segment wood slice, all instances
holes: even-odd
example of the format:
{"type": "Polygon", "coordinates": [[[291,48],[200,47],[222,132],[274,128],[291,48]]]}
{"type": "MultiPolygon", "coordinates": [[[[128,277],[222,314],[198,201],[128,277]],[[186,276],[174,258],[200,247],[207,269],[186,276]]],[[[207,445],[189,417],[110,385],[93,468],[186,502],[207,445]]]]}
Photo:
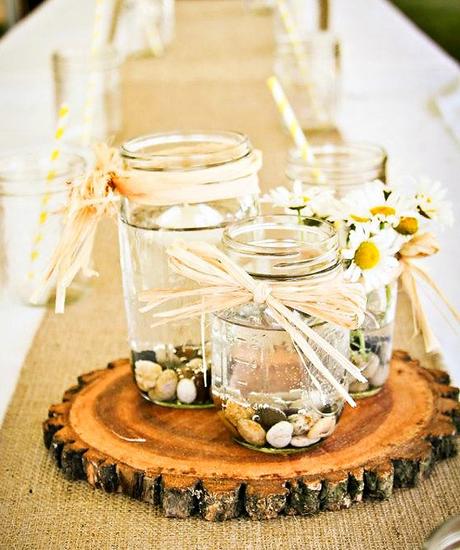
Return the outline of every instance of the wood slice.
{"type": "Polygon", "coordinates": [[[430,473],[436,461],[452,456],[457,452],[455,438],[460,421],[460,411],[457,388],[451,387],[446,372],[425,370],[403,352],[396,352],[393,357],[389,381],[379,394],[359,402],[356,409],[346,408],[334,434],[319,446],[301,454],[275,456],[254,451],[235,444],[213,410],[176,410],[152,405],[140,396],[133,381],[128,360],[122,359],[109,364],[107,368],[82,375],[75,386],[66,391],[62,403],[51,406],[44,428],[45,443],[68,479],[85,481],[108,492],[122,492],[134,498],[160,506],[167,516],[181,518],[197,515],[207,520],[222,520],[243,516],[258,519],[274,518],[280,515],[313,514],[321,510],[339,510],[363,499],[386,499],[397,487],[413,487],[430,473]]]}

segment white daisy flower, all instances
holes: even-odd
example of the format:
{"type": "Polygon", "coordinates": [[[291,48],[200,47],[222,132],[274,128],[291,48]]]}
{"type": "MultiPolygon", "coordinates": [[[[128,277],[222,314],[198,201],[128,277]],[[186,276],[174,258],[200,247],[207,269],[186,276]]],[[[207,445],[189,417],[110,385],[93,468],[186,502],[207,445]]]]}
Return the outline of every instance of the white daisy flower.
{"type": "Polygon", "coordinates": [[[398,225],[401,217],[413,214],[415,210],[415,205],[411,199],[401,194],[396,190],[384,185],[379,179],[366,184],[358,190],[351,192],[341,200],[342,212],[343,217],[350,225],[365,224],[374,219],[387,222],[393,225],[398,225]]]}
{"type": "Polygon", "coordinates": [[[286,187],[278,187],[270,191],[269,200],[276,206],[296,210],[303,216],[313,216],[325,218],[331,215],[337,206],[337,202],[335,201],[332,189],[313,186],[305,186],[299,181],[295,181],[291,192],[286,187]]]}
{"type": "Polygon", "coordinates": [[[342,258],[352,261],[345,273],[345,278],[354,282],[362,280],[367,292],[388,284],[396,277],[399,267],[399,263],[395,256],[405,240],[390,227],[386,227],[374,234],[375,224],[369,224],[360,224],[349,233],[348,246],[342,250],[342,258]]]}
{"type": "Polygon", "coordinates": [[[416,204],[421,215],[424,217],[435,221],[441,225],[448,227],[453,226],[454,218],[452,208],[450,201],[445,200],[447,192],[442,186],[440,182],[432,180],[428,178],[420,178],[417,183],[417,187],[415,195],[416,204]]]}

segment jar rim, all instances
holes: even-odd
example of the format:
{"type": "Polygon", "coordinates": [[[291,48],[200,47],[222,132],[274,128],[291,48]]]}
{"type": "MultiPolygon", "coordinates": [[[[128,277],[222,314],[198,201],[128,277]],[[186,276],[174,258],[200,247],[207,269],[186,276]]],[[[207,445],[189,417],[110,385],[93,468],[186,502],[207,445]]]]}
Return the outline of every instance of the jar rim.
{"type": "Polygon", "coordinates": [[[64,191],[71,180],[82,175],[85,169],[86,163],[85,158],[75,151],[65,149],[60,152],[59,157],[51,166],[50,157],[52,146],[33,147],[15,150],[9,153],[0,155],[0,196],[9,196],[40,195],[46,193],[55,193],[64,191]],[[52,180],[46,180],[50,170],[54,171],[52,180]]]}
{"type": "Polygon", "coordinates": [[[252,151],[252,146],[248,137],[244,133],[233,131],[223,131],[189,130],[185,131],[175,130],[177,131],[162,132],[143,135],[129,140],[122,144],[120,151],[122,158],[129,163],[130,168],[155,171],[184,171],[207,168],[237,161],[249,155],[252,151]]]}
{"type": "Polygon", "coordinates": [[[339,244],[337,232],[331,223],[313,218],[304,218],[301,225],[297,216],[287,214],[258,216],[234,223],[224,229],[222,241],[224,247],[230,255],[242,260],[248,265],[255,259],[259,258],[262,271],[258,268],[246,269],[253,275],[279,278],[318,275],[335,268],[339,263],[338,252],[339,244]],[[273,231],[284,235],[285,239],[276,241],[273,237],[262,241],[252,242],[248,240],[250,234],[258,231],[261,233],[273,231]]]}
{"type": "MultiPolygon", "coordinates": [[[[356,174],[367,173],[385,165],[387,158],[387,152],[382,146],[372,143],[351,141],[337,144],[330,143],[312,146],[312,150],[315,160],[314,164],[302,158],[298,149],[291,149],[288,154],[286,173],[287,179],[306,181],[313,184],[310,180],[313,170],[319,169],[327,176],[333,178],[341,175],[352,176],[356,174]]],[[[356,186],[356,181],[352,180],[347,182],[340,182],[344,186],[356,186]]]]}

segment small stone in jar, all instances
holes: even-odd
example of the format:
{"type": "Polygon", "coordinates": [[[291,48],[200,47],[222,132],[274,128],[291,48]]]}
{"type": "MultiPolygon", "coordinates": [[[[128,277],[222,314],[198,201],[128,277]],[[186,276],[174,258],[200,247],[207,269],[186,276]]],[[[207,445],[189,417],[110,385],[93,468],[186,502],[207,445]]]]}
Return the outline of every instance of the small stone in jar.
{"type": "Polygon", "coordinates": [[[205,386],[204,373],[200,371],[193,375],[193,381],[195,385],[197,392],[196,403],[204,403],[209,402],[211,398],[210,394],[211,380],[210,370],[207,373],[206,385],[205,386]]]}
{"type": "Polygon", "coordinates": [[[387,366],[380,366],[372,377],[369,377],[369,384],[374,387],[379,387],[383,386],[387,379],[389,374],[389,365],[385,365],[387,366]]]}
{"type": "Polygon", "coordinates": [[[162,372],[162,367],[158,364],[154,362],[147,360],[137,360],[135,363],[135,379],[138,386],[142,391],[148,391],[152,389],[156,383],[158,378],[162,372]]]}
{"type": "Polygon", "coordinates": [[[307,435],[309,439],[325,438],[332,434],[334,430],[336,425],[336,421],[335,417],[331,416],[332,417],[324,417],[319,419],[313,426],[309,431],[307,435]]]}
{"type": "Polygon", "coordinates": [[[262,426],[256,422],[252,420],[248,419],[240,419],[237,425],[237,429],[242,438],[248,443],[255,446],[263,446],[265,443],[265,439],[266,433],[262,426]]]}
{"type": "Polygon", "coordinates": [[[301,414],[294,414],[288,417],[289,422],[293,425],[293,435],[300,435],[305,433],[309,431],[309,430],[313,425],[315,420],[312,416],[301,414]]]}
{"type": "Polygon", "coordinates": [[[374,376],[377,372],[379,368],[380,364],[380,362],[379,357],[375,354],[371,352],[368,355],[366,366],[362,373],[368,380],[374,376]]]}
{"type": "Polygon", "coordinates": [[[268,407],[258,407],[253,418],[255,421],[260,423],[265,430],[267,430],[277,423],[287,419],[286,414],[278,408],[268,407]]]}
{"type": "Polygon", "coordinates": [[[197,396],[197,390],[194,383],[190,378],[184,378],[178,381],[177,388],[177,399],[181,402],[187,404],[193,403],[197,396]]]}
{"type": "Polygon", "coordinates": [[[152,400],[157,401],[168,401],[173,400],[176,394],[176,390],[178,379],[176,372],[172,369],[165,369],[160,375],[157,380],[156,385],[153,389],[149,391],[149,396],[152,400]]]}
{"type": "Polygon", "coordinates": [[[354,380],[349,386],[349,391],[352,393],[360,393],[368,390],[369,388],[369,383],[367,382],[362,382],[354,380]]]}
{"type": "Polygon", "coordinates": [[[233,401],[229,400],[226,404],[224,411],[226,417],[229,422],[235,426],[239,425],[238,424],[239,420],[244,419],[251,419],[255,411],[250,407],[244,407],[240,405],[233,401]]]}
{"type": "Polygon", "coordinates": [[[194,358],[186,363],[186,366],[190,368],[195,371],[201,370],[203,365],[203,360],[200,358],[194,358]]]}
{"type": "Polygon", "coordinates": [[[319,439],[321,438],[314,439],[310,439],[309,437],[302,435],[298,435],[291,438],[290,444],[294,447],[305,447],[313,445],[321,440],[319,439]]]}
{"type": "Polygon", "coordinates": [[[286,421],[281,421],[273,426],[269,429],[266,435],[267,442],[272,446],[276,448],[283,448],[288,446],[291,440],[293,432],[293,425],[286,421]]]}

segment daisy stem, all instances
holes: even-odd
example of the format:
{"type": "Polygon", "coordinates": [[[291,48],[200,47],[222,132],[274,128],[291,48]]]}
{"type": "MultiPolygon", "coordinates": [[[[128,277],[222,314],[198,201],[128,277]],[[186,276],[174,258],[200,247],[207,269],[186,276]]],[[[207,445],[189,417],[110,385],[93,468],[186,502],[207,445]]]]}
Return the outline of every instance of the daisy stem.
{"type": "Polygon", "coordinates": [[[388,283],[385,287],[386,301],[386,306],[384,316],[385,320],[385,322],[391,305],[392,299],[392,285],[388,283]]]}

